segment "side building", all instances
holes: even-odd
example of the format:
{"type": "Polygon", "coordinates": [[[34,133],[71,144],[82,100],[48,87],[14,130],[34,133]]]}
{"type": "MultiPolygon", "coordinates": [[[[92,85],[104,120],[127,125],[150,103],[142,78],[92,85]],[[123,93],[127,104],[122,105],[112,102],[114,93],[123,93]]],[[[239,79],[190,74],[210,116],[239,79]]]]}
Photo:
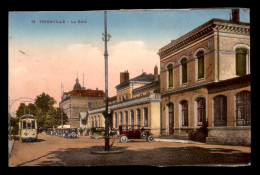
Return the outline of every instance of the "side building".
{"type": "MultiPolygon", "coordinates": [[[[110,112],[110,127],[115,128],[119,128],[119,125],[138,125],[142,127],[147,130],[150,130],[152,134],[156,136],[160,136],[160,107],[161,97],[159,93],[160,89],[159,82],[158,68],[156,65],[154,69],[154,74],[148,74],[144,72],[140,75],[129,80],[129,72],[120,72],[120,84],[116,85],[117,95],[109,99],[109,104],[108,108],[110,112]]],[[[102,113],[106,110],[104,105],[103,107],[94,109],[88,111],[88,126],[93,127],[101,126],[104,127],[105,123],[104,117],[102,113]]]]}
{"type": "Polygon", "coordinates": [[[162,135],[168,135],[188,137],[190,133],[198,131],[202,126],[207,125],[206,142],[209,143],[218,144],[251,145],[251,123],[250,72],[250,23],[239,22],[239,11],[233,9],[232,14],[232,20],[214,19],[207,22],[161,48],[158,53],[160,57],[160,89],[162,100],[162,135]]]}
{"type": "Polygon", "coordinates": [[[65,112],[68,117],[68,126],[69,124],[71,128],[78,128],[82,126],[81,122],[81,118],[86,118],[86,116],[82,116],[82,115],[86,115],[86,111],[90,109],[96,108],[104,105],[105,103],[104,104],[105,95],[103,91],[98,89],[94,90],[90,89],[86,89],[79,84],[79,82],[78,77],[72,91],[67,92],[63,92],[62,99],[60,103],[59,104],[60,108],[65,112]]]}

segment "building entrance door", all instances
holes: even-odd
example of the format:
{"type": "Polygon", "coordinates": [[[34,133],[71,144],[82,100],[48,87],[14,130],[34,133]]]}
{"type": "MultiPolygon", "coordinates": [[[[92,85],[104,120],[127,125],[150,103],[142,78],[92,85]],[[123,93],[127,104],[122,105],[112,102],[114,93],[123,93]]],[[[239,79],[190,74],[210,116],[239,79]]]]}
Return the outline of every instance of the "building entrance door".
{"type": "Polygon", "coordinates": [[[174,110],[173,105],[171,102],[168,106],[169,111],[168,109],[169,124],[169,134],[173,134],[174,132],[174,128],[173,130],[174,124],[174,110]]]}

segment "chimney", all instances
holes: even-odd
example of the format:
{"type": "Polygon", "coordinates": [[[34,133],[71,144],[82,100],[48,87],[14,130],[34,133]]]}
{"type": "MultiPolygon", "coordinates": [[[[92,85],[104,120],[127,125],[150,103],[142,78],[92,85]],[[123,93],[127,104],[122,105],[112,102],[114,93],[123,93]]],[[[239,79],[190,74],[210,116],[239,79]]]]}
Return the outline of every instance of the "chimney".
{"type": "Polygon", "coordinates": [[[129,75],[128,71],[124,71],[126,72],[120,72],[120,84],[121,84],[129,80],[129,75]]]}
{"type": "Polygon", "coordinates": [[[154,81],[158,81],[158,69],[157,64],[154,68],[154,81]]]}
{"type": "Polygon", "coordinates": [[[232,21],[235,23],[239,23],[240,20],[239,9],[232,9],[232,21]]]}

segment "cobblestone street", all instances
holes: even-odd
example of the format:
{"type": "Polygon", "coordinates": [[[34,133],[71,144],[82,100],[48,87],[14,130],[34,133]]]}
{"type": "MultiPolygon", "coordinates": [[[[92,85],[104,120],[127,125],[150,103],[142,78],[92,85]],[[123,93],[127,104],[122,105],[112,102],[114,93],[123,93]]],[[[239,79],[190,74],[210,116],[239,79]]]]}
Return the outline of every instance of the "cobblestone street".
{"type": "Polygon", "coordinates": [[[153,142],[151,143],[143,141],[130,141],[126,143],[120,143],[118,139],[111,139],[109,144],[113,143],[112,150],[122,150],[124,153],[116,154],[91,154],[91,151],[104,150],[104,139],[92,139],[88,136],[84,136],[77,139],[69,139],[43,134],[39,134],[38,141],[34,142],[23,143],[19,140],[15,140],[11,156],[9,160],[9,166],[111,166],[134,165],[168,166],[181,165],[246,165],[250,164],[251,151],[251,147],[217,145],[197,144],[172,143],[166,142],[153,142]]]}

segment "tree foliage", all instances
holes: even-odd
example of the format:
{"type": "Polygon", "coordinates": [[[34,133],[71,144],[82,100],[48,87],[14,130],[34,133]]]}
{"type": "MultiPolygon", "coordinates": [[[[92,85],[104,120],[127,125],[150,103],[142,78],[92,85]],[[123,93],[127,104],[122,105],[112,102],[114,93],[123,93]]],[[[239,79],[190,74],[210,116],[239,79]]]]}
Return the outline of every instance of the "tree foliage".
{"type": "Polygon", "coordinates": [[[61,113],[62,111],[63,120],[63,124],[67,123],[68,118],[64,112],[59,108],[52,106],[57,102],[54,98],[47,94],[43,92],[43,93],[39,95],[35,98],[35,102],[34,104],[30,103],[27,105],[25,103],[21,103],[16,112],[16,118],[11,118],[11,127],[12,125],[14,131],[12,132],[18,133],[18,126],[19,118],[25,114],[30,114],[38,117],[38,127],[56,127],[61,124],[61,113]]]}
{"type": "Polygon", "coordinates": [[[55,99],[47,94],[46,95],[43,91],[43,93],[37,96],[35,100],[35,104],[37,108],[41,110],[41,112],[45,115],[48,111],[50,109],[54,107],[52,106],[56,103],[55,99]]]}

